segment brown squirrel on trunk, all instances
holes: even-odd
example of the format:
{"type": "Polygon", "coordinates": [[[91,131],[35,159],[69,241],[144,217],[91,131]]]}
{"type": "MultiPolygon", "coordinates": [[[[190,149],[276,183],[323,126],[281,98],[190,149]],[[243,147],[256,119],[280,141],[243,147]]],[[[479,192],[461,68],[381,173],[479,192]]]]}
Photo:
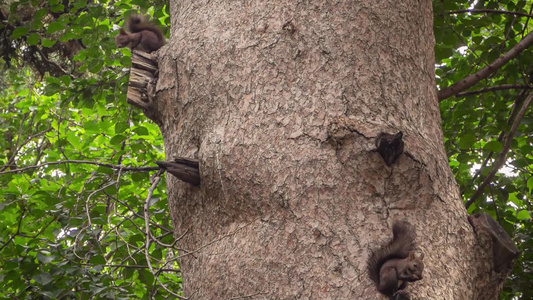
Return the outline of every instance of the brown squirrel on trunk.
{"type": "Polygon", "coordinates": [[[157,50],[165,44],[165,39],[161,29],[157,26],[145,20],[145,18],[139,15],[133,15],[128,18],[127,25],[130,34],[123,29],[121,29],[119,33],[115,38],[116,45],[121,48],[129,46],[133,51],[134,49],[144,51],[149,53],[157,50]]]}
{"type": "Polygon", "coordinates": [[[417,258],[414,253],[416,235],[410,224],[406,222],[395,221],[392,228],[393,234],[393,239],[386,245],[372,252],[368,259],[368,273],[371,279],[375,284],[378,291],[392,299],[409,299],[409,294],[404,290],[408,282],[414,282],[422,279],[422,273],[424,268],[423,257],[423,253],[417,258]]]}

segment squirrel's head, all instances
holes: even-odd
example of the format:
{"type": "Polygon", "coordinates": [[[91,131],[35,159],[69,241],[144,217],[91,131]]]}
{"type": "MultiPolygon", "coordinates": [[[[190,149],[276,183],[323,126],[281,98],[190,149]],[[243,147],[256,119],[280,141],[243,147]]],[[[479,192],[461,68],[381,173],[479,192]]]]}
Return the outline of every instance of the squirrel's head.
{"type": "Polygon", "coordinates": [[[126,47],[130,43],[130,39],[127,33],[122,29],[121,29],[118,35],[115,36],[115,41],[117,46],[120,48],[126,47]]]}

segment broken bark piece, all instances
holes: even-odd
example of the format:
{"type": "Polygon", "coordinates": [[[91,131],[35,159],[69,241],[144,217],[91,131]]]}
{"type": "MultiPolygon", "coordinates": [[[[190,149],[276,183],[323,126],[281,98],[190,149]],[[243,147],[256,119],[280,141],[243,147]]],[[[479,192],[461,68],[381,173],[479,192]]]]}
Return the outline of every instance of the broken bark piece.
{"type": "Polygon", "coordinates": [[[497,222],[487,213],[479,213],[468,217],[471,224],[477,230],[483,230],[491,236],[492,242],[494,270],[498,273],[511,268],[513,260],[519,255],[519,251],[511,238],[497,222]]]}
{"type": "Polygon", "coordinates": [[[158,65],[151,54],[145,52],[134,50],[136,51],[132,51],[132,65],[130,69],[130,76],[127,94],[127,102],[139,108],[143,109],[146,115],[155,121],[151,116],[151,112],[154,110],[152,100],[155,95],[150,95],[151,91],[148,89],[148,85],[155,80],[158,69],[158,65]]]}
{"type": "Polygon", "coordinates": [[[186,158],[177,158],[173,160],[175,161],[167,162],[157,161],[155,162],[158,166],[179,179],[185,182],[192,184],[196,186],[200,185],[199,162],[200,161],[186,158]]]}
{"type": "Polygon", "coordinates": [[[403,134],[401,131],[396,134],[381,133],[377,138],[376,141],[377,152],[381,155],[387,165],[387,166],[391,166],[397,160],[404,150],[404,143],[402,139],[403,134]]]}

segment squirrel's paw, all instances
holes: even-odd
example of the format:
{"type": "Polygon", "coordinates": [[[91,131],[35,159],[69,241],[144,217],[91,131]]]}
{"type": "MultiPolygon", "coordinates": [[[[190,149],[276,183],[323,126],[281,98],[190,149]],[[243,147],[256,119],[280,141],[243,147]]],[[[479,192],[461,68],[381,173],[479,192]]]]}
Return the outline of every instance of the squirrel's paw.
{"type": "Polygon", "coordinates": [[[394,292],[393,299],[396,300],[410,300],[410,295],[406,290],[402,289],[400,290],[398,290],[395,294],[394,292]]]}

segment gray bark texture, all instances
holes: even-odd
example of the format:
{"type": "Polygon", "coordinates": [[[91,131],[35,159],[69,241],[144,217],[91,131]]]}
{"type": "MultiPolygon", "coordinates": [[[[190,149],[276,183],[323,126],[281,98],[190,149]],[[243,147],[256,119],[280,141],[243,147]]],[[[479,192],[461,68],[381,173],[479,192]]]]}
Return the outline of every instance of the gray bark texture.
{"type": "MultiPolygon", "coordinates": [[[[201,186],[195,187],[167,174],[168,199],[176,236],[183,236],[179,242],[185,296],[191,299],[384,299],[367,276],[366,261],[371,249],[391,239],[392,220],[408,220],[416,229],[418,250],[425,254],[424,279],[408,286],[413,299],[476,299],[479,290],[486,287],[491,276],[490,250],[482,250],[470,224],[445,154],[434,77],[434,47],[431,0],[387,1],[286,1],[262,1],[182,0],[171,1],[172,31],[169,43],[158,52],[159,72],[154,108],[165,141],[167,161],[180,156],[200,161],[201,186]],[[389,168],[375,149],[376,139],[381,132],[394,134],[403,131],[406,151],[389,168]]],[[[490,287],[498,294],[493,280],[490,287]]]]}

